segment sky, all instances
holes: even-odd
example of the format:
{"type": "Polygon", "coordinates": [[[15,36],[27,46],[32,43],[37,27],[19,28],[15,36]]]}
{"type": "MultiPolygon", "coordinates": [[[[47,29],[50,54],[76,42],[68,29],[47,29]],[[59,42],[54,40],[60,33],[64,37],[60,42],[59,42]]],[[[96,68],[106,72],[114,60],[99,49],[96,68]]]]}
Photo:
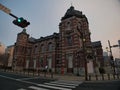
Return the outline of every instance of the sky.
{"type": "MultiPolygon", "coordinates": [[[[118,40],[120,40],[120,0],[0,0],[0,3],[11,9],[11,13],[17,16],[18,17],[22,17],[29,21],[30,23],[30,25],[25,29],[27,29],[27,33],[30,34],[30,37],[38,38],[42,36],[47,36],[52,34],[55,32],[59,32],[59,24],[61,21],[61,17],[63,17],[66,12],[69,7],[70,9],[71,3],[75,8],[75,9],[83,12],[83,14],[85,14],[88,19],[89,24],[89,28],[91,32],[91,40],[94,41],[100,41],[102,42],[103,50],[106,51],[105,48],[108,47],[108,40],[110,40],[112,46],[113,45],[118,44],[118,40]]],[[[1,11],[0,12],[0,42],[1,42],[6,46],[13,45],[16,41],[17,34],[21,32],[22,30],[22,28],[18,27],[11,22],[16,18],[14,18],[7,14],[1,11]]],[[[119,48],[113,48],[113,55],[116,57],[120,57],[120,55],[119,48]]]]}

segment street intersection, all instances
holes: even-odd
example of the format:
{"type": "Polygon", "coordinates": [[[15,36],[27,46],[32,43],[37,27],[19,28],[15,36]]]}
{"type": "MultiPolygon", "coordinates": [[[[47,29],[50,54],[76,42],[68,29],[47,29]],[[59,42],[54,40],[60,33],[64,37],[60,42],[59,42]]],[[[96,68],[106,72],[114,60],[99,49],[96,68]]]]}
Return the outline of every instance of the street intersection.
{"type": "Polygon", "coordinates": [[[20,75],[9,73],[4,72],[0,72],[0,82],[1,80],[0,85],[0,90],[73,90],[77,88],[82,82],[81,80],[81,82],[77,81],[67,81],[52,79],[41,77],[28,77],[20,75]]]}
{"type": "Polygon", "coordinates": [[[120,80],[112,80],[106,81],[108,80],[102,81],[82,81],[79,80],[75,81],[77,80],[72,81],[68,80],[62,80],[58,79],[50,78],[39,76],[27,76],[20,74],[13,73],[9,72],[6,72],[0,71],[0,90],[109,90],[107,89],[112,90],[120,90],[120,80]]]}

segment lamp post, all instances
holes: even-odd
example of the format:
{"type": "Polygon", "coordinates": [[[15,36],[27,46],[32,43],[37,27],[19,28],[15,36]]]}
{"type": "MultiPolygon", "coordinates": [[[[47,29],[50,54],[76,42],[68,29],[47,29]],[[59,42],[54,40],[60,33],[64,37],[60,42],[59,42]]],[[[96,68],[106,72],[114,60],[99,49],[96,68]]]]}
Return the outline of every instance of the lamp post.
{"type": "Polygon", "coordinates": [[[85,38],[83,36],[82,40],[83,48],[83,55],[84,61],[85,73],[85,78],[86,82],[88,79],[87,75],[88,77],[87,66],[87,62],[86,57],[85,44],[85,38]]]}
{"type": "Polygon", "coordinates": [[[77,29],[79,32],[81,36],[80,38],[82,39],[82,43],[83,53],[84,63],[85,75],[85,79],[87,82],[88,78],[87,65],[86,55],[86,51],[85,48],[86,48],[85,44],[86,40],[85,37],[85,33],[82,29],[82,32],[77,26],[77,29]]]}

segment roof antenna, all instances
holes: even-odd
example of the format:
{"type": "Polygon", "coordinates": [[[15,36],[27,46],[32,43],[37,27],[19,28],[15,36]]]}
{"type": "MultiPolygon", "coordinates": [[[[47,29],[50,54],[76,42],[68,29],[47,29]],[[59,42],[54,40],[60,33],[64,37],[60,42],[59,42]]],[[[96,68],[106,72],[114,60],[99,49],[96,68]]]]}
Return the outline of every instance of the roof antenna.
{"type": "Polygon", "coordinates": [[[72,1],[71,2],[71,6],[73,6],[72,1]]]}
{"type": "Polygon", "coordinates": [[[30,37],[32,37],[32,34],[30,34],[30,37]]]}

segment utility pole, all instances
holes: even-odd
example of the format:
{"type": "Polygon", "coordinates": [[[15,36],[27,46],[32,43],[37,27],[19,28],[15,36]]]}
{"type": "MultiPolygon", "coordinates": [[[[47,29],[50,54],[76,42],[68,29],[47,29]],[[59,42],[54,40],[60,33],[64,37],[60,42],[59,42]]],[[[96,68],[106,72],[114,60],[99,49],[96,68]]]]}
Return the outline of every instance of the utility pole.
{"type": "Polygon", "coordinates": [[[111,56],[113,56],[112,52],[111,47],[110,41],[108,39],[108,43],[110,51],[111,56]]]}
{"type": "Polygon", "coordinates": [[[108,43],[110,51],[110,58],[112,62],[112,65],[114,72],[115,75],[115,65],[113,56],[111,46],[110,41],[108,39],[108,43]]]}

